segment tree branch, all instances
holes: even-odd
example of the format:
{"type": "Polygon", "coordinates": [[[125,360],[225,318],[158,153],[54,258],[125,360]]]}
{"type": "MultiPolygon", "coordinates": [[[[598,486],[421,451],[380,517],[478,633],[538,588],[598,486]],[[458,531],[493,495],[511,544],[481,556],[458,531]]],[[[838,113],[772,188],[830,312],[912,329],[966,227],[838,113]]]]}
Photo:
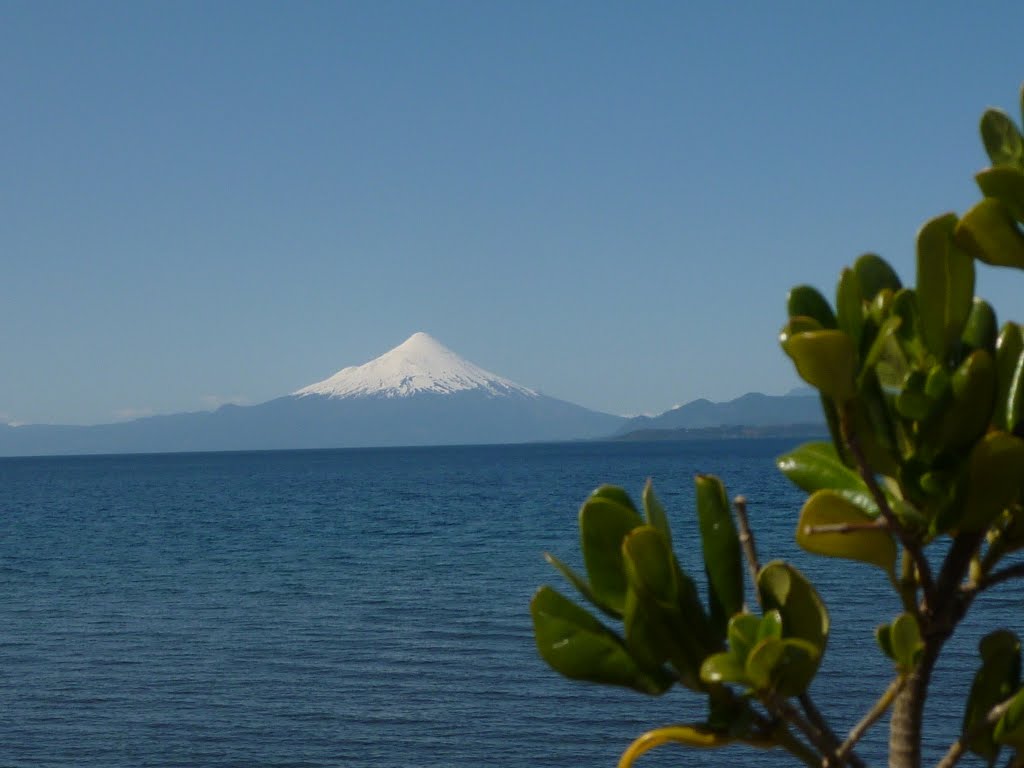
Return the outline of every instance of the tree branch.
{"type": "Polygon", "coordinates": [[[845,760],[846,756],[864,735],[886,712],[902,689],[907,679],[905,675],[901,675],[894,680],[868,713],[851,729],[846,739],[835,752],[839,760],[845,760]]]}
{"type": "Polygon", "coordinates": [[[1020,577],[1024,577],[1024,563],[1018,563],[1018,564],[1004,568],[982,578],[975,587],[975,591],[981,591],[988,588],[1009,580],[1020,577]]]}
{"type": "Polygon", "coordinates": [[[801,705],[810,722],[818,728],[830,743],[830,750],[834,753],[839,765],[849,764],[855,768],[866,768],[866,764],[852,751],[852,743],[847,749],[845,754],[840,754],[841,747],[837,736],[814,703],[809,693],[804,691],[798,698],[801,705]]]}
{"type": "Polygon", "coordinates": [[[880,518],[878,520],[869,522],[825,524],[812,526],[804,526],[804,532],[809,535],[824,534],[844,534],[868,530],[889,530],[889,526],[886,520],[880,518]]]}
{"type": "Polygon", "coordinates": [[[890,528],[897,536],[914,563],[924,595],[925,607],[931,606],[934,601],[934,585],[930,567],[920,545],[902,525],[892,510],[867,461],[856,435],[850,426],[849,407],[841,408],[841,432],[857,465],[858,472],[865,483],[882,516],[890,528]]]}
{"type": "Polygon", "coordinates": [[[971,742],[988,728],[996,723],[1005,713],[1016,696],[1012,696],[993,707],[986,715],[984,719],[975,723],[973,727],[952,744],[946,754],[935,768],[953,768],[967,750],[971,742]]]}
{"type": "Polygon", "coordinates": [[[739,541],[747,562],[756,598],[760,605],[760,595],[757,589],[757,577],[760,570],[755,541],[749,523],[747,514],[746,499],[743,495],[735,496],[734,504],[739,532],[739,541]]]}

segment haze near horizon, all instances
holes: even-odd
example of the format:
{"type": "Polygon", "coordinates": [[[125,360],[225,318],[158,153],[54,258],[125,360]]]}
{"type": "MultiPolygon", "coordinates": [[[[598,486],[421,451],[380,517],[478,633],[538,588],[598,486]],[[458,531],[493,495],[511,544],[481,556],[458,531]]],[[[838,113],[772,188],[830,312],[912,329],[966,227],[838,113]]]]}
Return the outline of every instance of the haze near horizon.
{"type": "MultiPolygon", "coordinates": [[[[6,96],[0,157],[11,181],[3,189],[2,261],[0,422],[79,424],[269,400],[376,357],[421,329],[478,365],[534,390],[612,414],[657,413],[692,399],[727,400],[747,392],[783,393],[798,384],[776,341],[787,289],[805,281],[831,295],[840,268],[865,251],[877,251],[912,279],[914,236],[922,221],[945,210],[964,210],[978,197],[971,175],[985,163],[976,121],[989,104],[1014,112],[1023,70],[1016,33],[1024,8],[1007,2],[978,9],[909,4],[897,8],[701,5],[393,3],[355,5],[54,3],[10,2],[0,25],[0,83],[6,96]]],[[[1019,306],[1022,277],[981,269],[977,291],[998,306],[1019,306]]]]}

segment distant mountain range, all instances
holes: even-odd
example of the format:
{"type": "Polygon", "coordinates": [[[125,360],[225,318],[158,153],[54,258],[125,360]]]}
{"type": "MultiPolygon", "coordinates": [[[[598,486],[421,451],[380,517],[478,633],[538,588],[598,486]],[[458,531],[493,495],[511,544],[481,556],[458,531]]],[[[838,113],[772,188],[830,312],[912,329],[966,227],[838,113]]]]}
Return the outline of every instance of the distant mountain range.
{"type": "Polygon", "coordinates": [[[770,433],[775,428],[804,430],[822,427],[818,398],[800,394],[770,396],[753,393],[722,404],[700,399],[654,417],[626,418],[599,412],[539,393],[470,363],[425,333],[416,333],[402,344],[364,365],[345,367],[331,377],[265,403],[251,406],[225,405],[215,411],[156,416],[117,423],[92,426],[30,425],[0,427],[0,456],[364,447],[505,443],[597,439],[683,439],[696,436],[747,436],[770,433]]]}
{"type": "Polygon", "coordinates": [[[704,399],[699,399],[652,417],[641,416],[632,418],[618,428],[616,437],[639,431],[649,432],[655,430],[697,430],[726,427],[775,428],[796,425],[825,425],[819,398],[812,390],[797,390],[787,395],[775,396],[758,393],[749,393],[730,401],[717,403],[704,399]]]}

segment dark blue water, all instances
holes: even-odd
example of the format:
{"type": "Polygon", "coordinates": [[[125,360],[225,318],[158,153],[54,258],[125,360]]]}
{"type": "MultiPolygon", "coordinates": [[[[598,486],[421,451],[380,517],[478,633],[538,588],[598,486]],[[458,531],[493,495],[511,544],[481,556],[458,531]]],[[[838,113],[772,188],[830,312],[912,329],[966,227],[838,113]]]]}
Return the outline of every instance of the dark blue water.
{"type": "MultiPolygon", "coordinates": [[[[870,630],[899,612],[881,572],[869,566],[812,558],[796,550],[791,537],[801,496],[775,471],[771,460],[791,443],[763,440],[695,443],[601,444],[0,460],[0,766],[612,766],[631,739],[653,725],[702,719],[703,702],[680,688],[659,699],[564,680],[546,668],[534,650],[527,605],[536,586],[560,581],[540,556],[546,549],[579,566],[576,515],[579,503],[599,482],[617,482],[637,494],[649,475],[672,514],[679,556],[691,574],[702,573],[693,517],[692,475],[698,471],[720,473],[733,493],[746,493],[762,559],[790,558],[819,584],[835,624],[815,696],[841,732],[849,728],[888,681],[889,666],[875,647],[870,630]]],[[[1020,625],[1021,597],[1011,586],[987,596],[941,665],[929,711],[928,754],[938,755],[958,731],[962,693],[976,664],[975,644],[984,621],[1020,625]]],[[[788,765],[785,753],[729,750],[700,754],[667,747],[643,757],[640,765],[788,765]]],[[[861,750],[872,762],[883,763],[885,728],[881,725],[861,750]]]]}

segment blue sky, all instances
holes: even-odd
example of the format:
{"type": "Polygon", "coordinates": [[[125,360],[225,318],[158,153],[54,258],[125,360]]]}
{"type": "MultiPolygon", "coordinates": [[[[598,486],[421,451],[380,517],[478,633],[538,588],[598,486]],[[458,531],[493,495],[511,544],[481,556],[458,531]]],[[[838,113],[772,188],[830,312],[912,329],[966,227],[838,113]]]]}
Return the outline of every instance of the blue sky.
{"type": "MultiPolygon", "coordinates": [[[[965,210],[977,197],[971,175],[985,164],[976,124],[986,105],[1001,105],[1016,116],[1024,67],[1023,4],[827,3],[367,2],[363,3],[7,2],[0,5],[0,304],[0,420],[90,424],[138,414],[204,409],[223,401],[260,402],[368,360],[423,329],[477,364],[552,395],[615,413],[657,412],[695,398],[727,399],[752,390],[781,393],[798,383],[776,342],[787,288],[803,281],[831,293],[840,269],[866,250],[880,252],[912,281],[914,235],[922,221],[945,210],[965,210]]],[[[984,271],[978,289],[1006,316],[1023,319],[1024,274],[984,271]]]]}

